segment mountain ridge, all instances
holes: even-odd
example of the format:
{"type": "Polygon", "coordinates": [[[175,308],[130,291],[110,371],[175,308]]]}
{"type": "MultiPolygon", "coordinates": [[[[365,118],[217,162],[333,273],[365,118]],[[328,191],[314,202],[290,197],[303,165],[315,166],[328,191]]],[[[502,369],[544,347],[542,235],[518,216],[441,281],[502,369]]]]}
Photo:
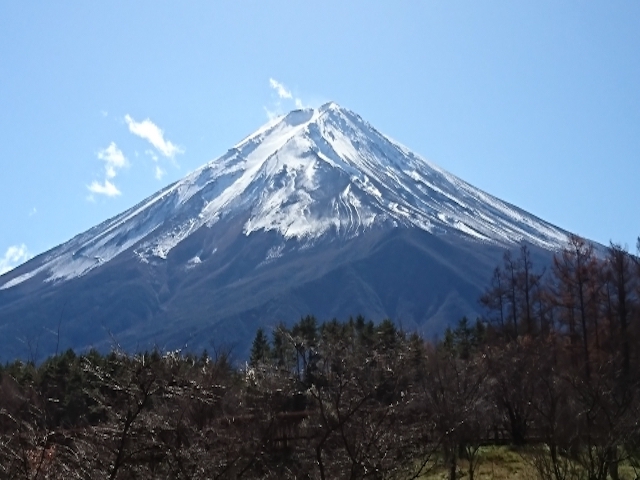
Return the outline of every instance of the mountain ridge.
{"type": "Polygon", "coordinates": [[[524,240],[545,247],[561,247],[566,236],[565,232],[472,186],[420,157],[376,130],[356,114],[331,102],[317,109],[295,110],[268,123],[217,158],[127,210],[46,253],[43,266],[0,284],[0,289],[10,288],[46,269],[50,271],[49,281],[66,280],[98,267],[133,246],[140,260],[164,259],[173,248],[196,230],[205,226],[210,228],[226,215],[247,215],[242,234],[275,229],[285,238],[311,241],[333,229],[337,235],[351,236],[380,224],[412,226],[434,233],[460,232],[484,241],[511,244],[524,240]],[[331,185],[332,190],[328,192],[318,184],[331,185]],[[55,249],[62,250],[56,259],[55,249]]]}
{"type": "Polygon", "coordinates": [[[236,343],[242,352],[256,327],[296,321],[301,315],[314,314],[323,319],[362,314],[374,320],[392,318],[425,334],[438,334],[462,316],[474,317],[481,314],[477,299],[506,248],[515,248],[523,242],[530,245],[533,257],[545,264],[566,244],[567,232],[483,191],[427,161],[381,133],[355,113],[329,102],[318,109],[299,109],[271,121],[215,159],[121,213],[0,277],[0,328],[5,355],[21,355],[31,336],[39,339],[42,352],[59,348],[52,332],[64,331],[63,343],[76,348],[108,348],[114,340],[127,349],[151,346],[205,348],[219,342],[236,343]]]}

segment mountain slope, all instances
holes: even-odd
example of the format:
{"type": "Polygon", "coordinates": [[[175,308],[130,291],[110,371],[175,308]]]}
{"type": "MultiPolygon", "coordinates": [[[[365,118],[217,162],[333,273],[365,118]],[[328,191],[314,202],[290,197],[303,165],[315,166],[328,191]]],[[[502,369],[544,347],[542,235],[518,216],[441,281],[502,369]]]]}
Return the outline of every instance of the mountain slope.
{"type": "Polygon", "coordinates": [[[460,180],[380,133],[354,113],[331,102],[317,109],[297,110],[272,121],[211,162],[130,209],[0,277],[0,329],[4,330],[8,351],[20,355],[16,340],[30,334],[50,346],[58,322],[70,346],[102,345],[114,338],[130,348],[155,342],[174,347],[187,343],[201,347],[214,342],[234,341],[241,345],[255,325],[295,320],[301,314],[314,313],[322,318],[362,313],[378,320],[388,315],[416,328],[438,332],[457,315],[476,313],[476,297],[503,249],[526,241],[543,258],[564,244],[567,233],[460,180]]]}

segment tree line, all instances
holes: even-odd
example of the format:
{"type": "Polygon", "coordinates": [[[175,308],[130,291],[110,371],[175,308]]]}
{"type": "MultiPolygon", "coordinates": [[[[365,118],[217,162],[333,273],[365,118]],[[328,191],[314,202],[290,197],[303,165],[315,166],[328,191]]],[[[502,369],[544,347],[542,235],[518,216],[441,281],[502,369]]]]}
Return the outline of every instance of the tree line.
{"type": "Polygon", "coordinates": [[[415,333],[404,332],[388,319],[376,324],[361,317],[320,323],[311,315],[290,326],[278,325],[269,332],[257,329],[248,362],[239,369],[225,352],[197,355],[156,351],[130,355],[115,351],[105,355],[93,350],[80,356],[70,350],[38,364],[17,361],[0,367],[0,478],[36,479],[65,478],[143,479],[148,478],[203,479],[277,478],[350,479],[373,478],[418,479],[434,471],[444,471],[450,480],[465,476],[473,480],[484,445],[505,444],[526,450],[541,479],[618,479],[621,464],[640,470],[640,266],[638,258],[616,244],[601,252],[579,237],[572,237],[546,272],[534,265],[527,245],[505,255],[480,300],[487,315],[473,321],[463,318],[439,340],[427,340],[415,333]]]}

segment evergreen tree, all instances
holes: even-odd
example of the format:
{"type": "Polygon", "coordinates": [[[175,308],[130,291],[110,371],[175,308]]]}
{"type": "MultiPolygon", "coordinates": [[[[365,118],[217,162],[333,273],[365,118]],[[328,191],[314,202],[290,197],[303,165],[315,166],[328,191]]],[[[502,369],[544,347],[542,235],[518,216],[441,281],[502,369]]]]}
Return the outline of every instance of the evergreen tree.
{"type": "Polygon", "coordinates": [[[268,339],[263,329],[259,328],[257,332],[252,345],[249,363],[250,366],[255,367],[261,363],[263,363],[269,359],[270,357],[271,350],[268,339]]]}

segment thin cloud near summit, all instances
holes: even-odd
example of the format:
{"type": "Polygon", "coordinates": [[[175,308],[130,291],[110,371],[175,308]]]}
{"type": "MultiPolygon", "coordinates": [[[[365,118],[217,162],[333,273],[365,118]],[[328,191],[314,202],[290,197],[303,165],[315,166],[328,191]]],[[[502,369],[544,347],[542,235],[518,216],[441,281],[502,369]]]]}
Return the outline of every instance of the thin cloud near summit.
{"type": "MultiPolygon", "coordinates": [[[[128,128],[129,132],[149,142],[154,149],[145,150],[145,154],[149,156],[156,164],[153,171],[156,179],[160,181],[167,172],[157,164],[160,155],[169,159],[177,166],[175,159],[176,155],[184,153],[184,149],[165,138],[164,131],[148,118],[137,123],[128,113],[124,118],[128,128]]],[[[91,194],[86,198],[90,201],[95,201],[94,194],[109,197],[115,197],[122,194],[113,181],[117,175],[120,169],[130,166],[130,162],[116,143],[112,141],[107,148],[101,150],[96,154],[99,159],[105,162],[104,180],[100,181],[95,180],[86,186],[91,194]]]]}
{"type": "Polygon", "coordinates": [[[283,113],[282,108],[281,100],[292,101],[296,108],[304,108],[304,104],[301,98],[293,95],[290,89],[287,88],[284,84],[273,78],[269,78],[269,86],[276,92],[278,99],[275,104],[270,107],[265,106],[264,109],[270,121],[283,113]]]}
{"type": "Polygon", "coordinates": [[[115,142],[111,142],[109,146],[97,153],[97,157],[105,162],[105,173],[107,178],[114,178],[116,175],[118,170],[129,165],[128,161],[121,150],[117,146],[115,142]]]}
{"type": "Polygon", "coordinates": [[[2,258],[0,258],[0,275],[4,274],[30,259],[33,255],[30,254],[25,244],[21,244],[19,245],[14,245],[9,247],[2,258]]]}
{"type": "MultiPolygon", "coordinates": [[[[118,147],[115,142],[111,142],[109,146],[96,154],[99,159],[105,162],[105,178],[103,182],[94,181],[86,188],[93,194],[104,195],[108,197],[114,197],[122,194],[112,181],[116,177],[119,170],[130,165],[123,152],[118,147]]],[[[92,194],[88,200],[93,200],[92,194]]]]}
{"type": "MultiPolygon", "coordinates": [[[[116,197],[121,194],[120,190],[111,182],[116,176],[119,170],[129,166],[129,162],[122,152],[118,147],[115,142],[111,142],[108,147],[99,151],[96,156],[104,162],[104,172],[105,178],[102,183],[95,180],[89,185],[87,185],[87,189],[93,194],[100,195],[104,195],[108,197],[116,197]]],[[[88,200],[94,200],[93,195],[90,195],[88,200]]]]}
{"type": "MultiPolygon", "coordinates": [[[[108,197],[113,197],[121,195],[120,190],[111,182],[107,179],[105,179],[103,184],[97,181],[93,181],[90,185],[87,186],[88,190],[93,194],[104,195],[108,197]]],[[[88,196],[88,200],[93,201],[94,199],[92,195],[88,196]]]]}
{"type": "Polygon", "coordinates": [[[161,154],[166,157],[173,159],[175,155],[184,153],[184,149],[181,147],[174,144],[170,141],[165,139],[163,130],[160,128],[148,118],[140,122],[136,122],[129,114],[125,115],[125,120],[128,126],[130,132],[137,136],[146,140],[161,154]]]}

